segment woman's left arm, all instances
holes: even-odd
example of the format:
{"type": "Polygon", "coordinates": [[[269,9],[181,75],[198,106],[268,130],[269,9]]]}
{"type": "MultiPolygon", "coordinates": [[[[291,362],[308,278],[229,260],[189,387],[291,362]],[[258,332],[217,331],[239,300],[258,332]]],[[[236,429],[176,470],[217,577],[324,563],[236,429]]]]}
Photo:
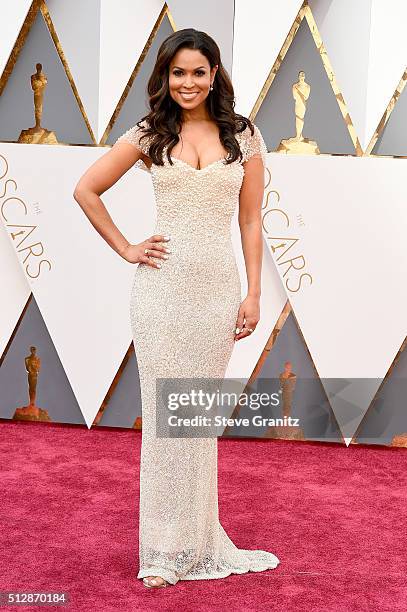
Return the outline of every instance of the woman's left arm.
{"type": "Polygon", "coordinates": [[[258,153],[253,155],[243,164],[245,172],[239,199],[239,211],[238,218],[246,270],[248,288],[247,295],[240,305],[236,326],[239,331],[235,335],[235,341],[252,334],[247,329],[255,329],[260,317],[261,273],[263,249],[263,242],[261,212],[264,190],[264,163],[261,155],[258,153]]]}

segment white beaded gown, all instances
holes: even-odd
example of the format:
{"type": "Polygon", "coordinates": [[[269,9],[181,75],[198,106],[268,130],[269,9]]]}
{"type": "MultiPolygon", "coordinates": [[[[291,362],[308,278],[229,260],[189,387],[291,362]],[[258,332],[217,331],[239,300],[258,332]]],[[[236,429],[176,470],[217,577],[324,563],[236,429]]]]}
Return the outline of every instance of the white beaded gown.
{"type": "MultiPolygon", "coordinates": [[[[262,571],[278,566],[279,560],[273,553],[261,550],[238,549],[226,533],[219,520],[217,470],[218,453],[217,438],[156,438],[156,378],[223,378],[234,346],[234,330],[241,298],[240,278],[232,247],[231,234],[231,220],[237,206],[244,173],[243,163],[254,155],[261,156],[264,164],[267,150],[259,129],[256,125],[253,137],[248,127],[237,136],[244,160],[226,164],[220,159],[201,169],[196,169],[186,162],[172,156],[173,166],[168,162],[164,149],[164,166],[152,164],[150,170],[141,159],[134,165],[151,173],[157,211],[155,234],[171,235],[171,240],[163,244],[171,250],[168,260],[152,258],[163,265],[157,269],[142,263],[137,266],[131,291],[130,318],[139,372],[142,404],[142,438],[140,466],[139,570],[137,579],[156,574],[174,585],[180,580],[214,579],[242,573],[262,571]]],[[[139,140],[141,132],[136,124],[116,140],[128,142],[148,154],[148,137],[139,140]]]]}

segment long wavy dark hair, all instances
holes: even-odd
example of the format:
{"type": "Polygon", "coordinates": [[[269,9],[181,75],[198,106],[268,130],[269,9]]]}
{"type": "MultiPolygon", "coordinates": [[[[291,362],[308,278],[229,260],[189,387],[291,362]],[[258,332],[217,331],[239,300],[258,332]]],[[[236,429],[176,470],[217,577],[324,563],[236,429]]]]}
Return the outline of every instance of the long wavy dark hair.
{"type": "Polygon", "coordinates": [[[228,152],[225,162],[230,163],[243,157],[235,134],[242,131],[248,126],[253,136],[254,130],[252,122],[247,118],[234,112],[235,101],[233,86],[230,78],[221,61],[219,46],[207,33],[191,28],[187,28],[175,32],[166,38],[159,48],[155,65],[148,82],[147,90],[151,111],[137,122],[137,126],[142,129],[143,133],[140,139],[149,138],[149,156],[154,164],[163,166],[163,151],[166,146],[168,163],[173,163],[170,156],[171,151],[179,140],[179,134],[182,124],[182,108],[172,98],[169,91],[169,65],[175,54],[182,48],[198,50],[207,58],[211,68],[219,65],[213,82],[213,90],[209,92],[205,102],[209,116],[218,126],[221,143],[228,152]]]}

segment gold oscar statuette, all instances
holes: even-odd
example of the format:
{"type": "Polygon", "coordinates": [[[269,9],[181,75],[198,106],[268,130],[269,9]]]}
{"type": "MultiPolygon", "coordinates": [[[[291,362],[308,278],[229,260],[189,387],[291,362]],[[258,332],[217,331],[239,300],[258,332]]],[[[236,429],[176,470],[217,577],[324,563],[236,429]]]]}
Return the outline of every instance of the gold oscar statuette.
{"type": "Polygon", "coordinates": [[[28,383],[29,404],[25,406],[16,409],[12,419],[16,420],[47,421],[51,421],[47,411],[35,405],[38,376],[41,366],[41,360],[36,353],[36,346],[30,346],[30,355],[25,358],[25,368],[27,373],[28,383]]]}
{"type": "Polygon", "coordinates": [[[397,447],[402,447],[407,448],[407,432],[401,434],[395,435],[392,439],[390,446],[397,447]]]}
{"type": "Polygon", "coordinates": [[[21,131],[18,141],[19,143],[32,144],[58,144],[56,136],[54,132],[41,127],[41,120],[43,108],[43,104],[44,92],[48,81],[46,76],[42,71],[42,64],[38,63],[36,65],[36,72],[31,77],[31,85],[34,96],[35,122],[35,126],[21,131]]]}
{"type": "MultiPolygon", "coordinates": [[[[288,424],[289,423],[288,419],[291,417],[293,396],[296,384],[297,378],[296,374],[292,372],[292,364],[290,361],[286,361],[284,365],[284,370],[279,374],[280,390],[282,401],[282,418],[287,420],[288,424]]],[[[303,431],[299,426],[287,424],[285,425],[277,425],[269,427],[265,436],[265,437],[270,438],[297,440],[304,440],[305,438],[303,431]]]]}
{"type": "MultiPolygon", "coordinates": [[[[290,361],[286,361],[284,365],[284,370],[280,373],[279,377],[282,402],[282,415],[288,419],[291,417],[293,396],[296,384],[297,378],[296,374],[292,372],[292,364],[290,361]]],[[[276,427],[279,437],[287,439],[295,439],[304,440],[304,435],[302,430],[299,426],[287,425],[288,426],[276,427]]]]}
{"type": "Polygon", "coordinates": [[[310,93],[311,87],[305,80],[305,72],[300,70],[298,77],[298,82],[294,83],[292,87],[292,92],[295,103],[295,116],[296,136],[286,139],[282,139],[276,151],[288,154],[320,154],[318,146],[316,142],[302,136],[304,124],[304,119],[307,103],[310,93]]]}

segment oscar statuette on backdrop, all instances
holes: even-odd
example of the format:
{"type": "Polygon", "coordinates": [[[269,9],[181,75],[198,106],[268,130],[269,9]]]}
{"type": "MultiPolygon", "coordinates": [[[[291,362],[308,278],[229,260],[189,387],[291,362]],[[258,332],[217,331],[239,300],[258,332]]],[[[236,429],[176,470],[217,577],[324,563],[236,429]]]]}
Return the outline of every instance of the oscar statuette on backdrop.
{"type": "Polygon", "coordinates": [[[30,346],[30,355],[25,358],[25,365],[28,381],[29,404],[25,406],[16,409],[12,420],[48,421],[51,421],[47,411],[37,406],[35,402],[36,396],[38,377],[41,366],[41,360],[37,355],[35,346],[30,346]]]}
{"type": "Polygon", "coordinates": [[[34,96],[35,126],[21,131],[18,141],[19,143],[30,144],[58,144],[57,138],[54,132],[41,127],[41,121],[43,109],[43,102],[44,94],[48,81],[46,76],[42,71],[42,64],[38,63],[36,65],[36,72],[31,77],[31,85],[34,96]]]}
{"type": "MultiPolygon", "coordinates": [[[[280,373],[279,377],[282,400],[282,408],[283,418],[290,419],[292,412],[292,408],[293,396],[297,379],[297,375],[292,370],[292,364],[290,361],[286,361],[284,365],[284,370],[280,373]]],[[[304,440],[304,434],[302,430],[299,426],[290,424],[282,427],[277,427],[277,433],[279,438],[290,439],[304,440]]]]}
{"type": "Polygon", "coordinates": [[[292,370],[292,364],[290,361],[286,361],[284,365],[284,369],[279,375],[280,390],[282,409],[282,413],[281,417],[277,417],[288,424],[270,426],[267,431],[264,437],[269,438],[273,438],[295,440],[305,440],[304,431],[297,425],[293,425],[289,422],[292,415],[292,409],[293,397],[297,379],[297,375],[292,370]]]}
{"type": "Polygon", "coordinates": [[[304,124],[304,120],[307,104],[311,89],[310,85],[305,80],[305,72],[300,70],[298,77],[298,82],[294,83],[292,87],[292,91],[295,104],[295,118],[296,136],[286,139],[282,139],[276,151],[288,154],[311,154],[316,155],[320,153],[317,143],[302,136],[304,124]]]}
{"type": "Polygon", "coordinates": [[[404,433],[395,435],[392,439],[390,446],[407,448],[407,432],[404,433]]]}

